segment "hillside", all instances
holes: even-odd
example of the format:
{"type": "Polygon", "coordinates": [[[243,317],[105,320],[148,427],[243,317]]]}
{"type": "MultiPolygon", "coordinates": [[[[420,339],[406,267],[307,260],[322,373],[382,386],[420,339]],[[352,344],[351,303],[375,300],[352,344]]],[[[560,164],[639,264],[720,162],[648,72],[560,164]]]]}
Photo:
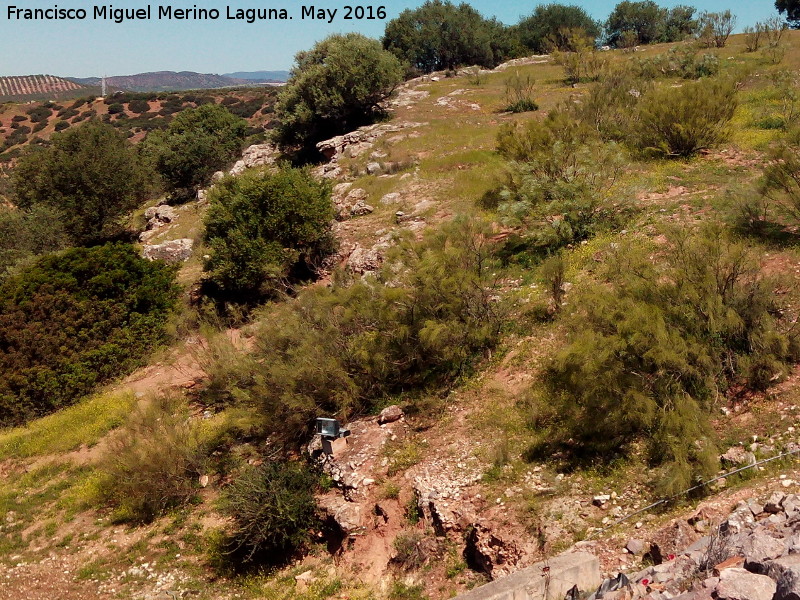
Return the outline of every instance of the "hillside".
{"type": "MultiPolygon", "coordinates": [[[[254,314],[223,319],[199,313],[196,301],[204,254],[206,199],[166,208],[154,198],[133,217],[148,222],[143,247],[188,240],[192,254],[178,268],[186,306],[174,325],[175,342],[137,372],[58,412],[0,433],[0,508],[5,519],[0,536],[0,594],[69,600],[124,597],[159,600],[182,595],[204,600],[446,599],[577,546],[598,556],[604,574],[633,573],[682,550],[724,520],[736,503],[780,491],[800,494],[800,466],[789,456],[686,495],[654,510],[642,510],[666,494],[663,482],[682,467],[680,454],[711,448],[725,470],[800,447],[800,372],[787,340],[798,318],[800,262],[795,212],[768,222],[738,194],[762,200],[758,184],[769,160],[797,109],[800,32],[785,33],[786,55],[746,52],[744,36],[732,36],[723,49],[666,44],[596,53],[582,58],[639,68],[636,86],[600,71],[594,81],[567,82],[563,56],[533,56],[492,68],[435,73],[405,82],[389,103],[390,119],[321,144],[328,161],[314,171],[332,183],[337,249],[320,280],[264,304],[254,314]],[[312,440],[292,447],[291,457],[316,467],[316,498],[322,517],[304,548],[281,566],[240,575],[224,568],[232,550],[221,541],[233,525],[224,500],[240,474],[278,459],[280,434],[293,432],[319,395],[329,402],[323,413],[349,415],[346,447],[328,459],[312,440]],[[597,140],[598,127],[625,125],[639,96],[691,92],[731,78],[731,113],[719,137],[686,156],[646,139],[644,153],[622,150],[628,139],[597,140]],[[120,456],[136,458],[136,438],[151,444],[137,468],[148,477],[192,442],[209,451],[180,474],[191,489],[190,499],[143,525],[108,503],[108,467],[120,456]],[[706,391],[702,414],[710,430],[694,431],[700,409],[667,433],[635,438],[600,455],[578,451],[629,434],[625,428],[602,430],[607,414],[650,427],[686,399],[685,389],[706,391]],[[578,151],[552,158],[541,171],[558,174],[557,185],[535,187],[542,175],[524,161],[547,132],[537,128],[528,147],[507,136],[547,123],[564,128],[552,146],[566,153],[575,139],[578,151]],[[682,392],[637,420],[617,409],[635,395],[637,401],[666,389],[682,392]],[[602,388],[617,361],[642,357],[625,372],[629,388],[602,388]],[[479,330],[495,342],[482,346],[460,328],[477,316],[497,319],[479,330]],[[573,126],[573,111],[589,106],[599,115],[590,127],[573,126]],[[719,68],[716,75],[681,76],[675,64],[719,68]],[[661,546],[665,557],[629,550],[631,538],[661,546]],[[380,392],[351,396],[353,371],[380,392]],[[380,387],[392,369],[420,381],[380,387]],[[510,112],[515,86],[527,94],[526,112],[510,112]],[[735,376],[733,364],[760,378],[757,386],[735,376]],[[579,413],[563,399],[581,398],[590,408],[579,413]],[[521,189],[527,214],[507,199],[521,189]],[[602,110],[619,101],[632,103],[610,116],[602,110]],[[760,327],[761,337],[741,338],[746,327],[760,327]],[[451,368],[438,380],[435,376],[439,358],[451,368]],[[589,101],[598,88],[609,92],[596,106],[589,101]],[[727,271],[723,258],[746,256],[727,271]],[[259,434],[269,415],[274,435],[259,434]],[[590,402],[599,397],[610,403],[594,410],[590,402]],[[657,454],[679,454],[671,464],[657,454]]],[[[51,112],[44,120],[20,105],[0,111],[0,134],[9,137],[33,116],[47,135],[70,108],[69,126],[93,112],[114,124],[127,122],[133,136],[199,100],[178,95],[147,97],[146,113],[133,112],[135,97],[123,95],[73,106],[37,106],[51,112]]],[[[217,103],[249,112],[251,125],[269,126],[271,101],[250,91],[208,93],[217,103]]],[[[270,145],[250,148],[233,172],[276,160],[270,145]]]]}
{"type": "Polygon", "coordinates": [[[34,75],[30,76],[0,76],[0,102],[20,102],[47,99],[64,99],[73,98],[92,93],[91,84],[81,84],[68,79],[49,75],[34,75]]]}
{"type": "MultiPolygon", "coordinates": [[[[143,92],[178,91],[222,88],[278,81],[284,81],[279,79],[252,77],[237,77],[230,75],[204,74],[186,71],[179,72],[167,71],[159,71],[123,76],[106,76],[106,84],[112,88],[128,91],[143,92]]],[[[70,80],[79,84],[89,86],[99,86],[102,78],[96,77],[90,78],[70,78],[70,80]]]]}
{"type": "Polygon", "coordinates": [[[223,104],[233,113],[246,119],[251,127],[262,132],[272,126],[274,104],[277,92],[271,88],[242,88],[231,90],[184,92],[179,94],[171,93],[141,93],[117,92],[105,98],[90,96],[79,98],[71,102],[57,103],[52,101],[34,102],[25,104],[9,103],[0,106],[0,163],[12,160],[20,155],[23,149],[36,140],[48,140],[53,133],[63,131],[80,124],[91,118],[99,118],[130,134],[135,141],[140,141],[149,130],[165,128],[175,115],[188,108],[211,102],[223,104]]]}

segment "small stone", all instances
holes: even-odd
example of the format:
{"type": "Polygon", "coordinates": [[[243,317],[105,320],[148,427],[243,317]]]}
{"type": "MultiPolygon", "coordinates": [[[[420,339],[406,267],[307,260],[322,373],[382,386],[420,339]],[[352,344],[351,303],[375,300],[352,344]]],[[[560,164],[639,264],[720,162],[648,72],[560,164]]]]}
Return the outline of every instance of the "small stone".
{"type": "Polygon", "coordinates": [[[611,496],[607,494],[602,494],[593,497],[592,504],[596,506],[601,507],[607,503],[610,500],[611,496]]]}
{"type": "Polygon", "coordinates": [[[640,539],[632,538],[628,540],[628,541],[625,547],[631,554],[635,555],[639,555],[643,553],[645,547],[644,542],[640,539]]]}
{"type": "Polygon", "coordinates": [[[403,418],[404,414],[402,408],[398,405],[392,405],[383,409],[380,414],[378,418],[378,424],[385,424],[395,422],[403,418]]]}
{"type": "Polygon", "coordinates": [[[382,170],[381,164],[374,162],[368,163],[366,168],[368,174],[373,175],[379,174],[382,170]]]}
{"type": "Polygon", "coordinates": [[[774,492],[767,501],[764,505],[764,511],[771,514],[776,514],[782,511],[781,505],[786,495],[781,492],[774,492]]]}

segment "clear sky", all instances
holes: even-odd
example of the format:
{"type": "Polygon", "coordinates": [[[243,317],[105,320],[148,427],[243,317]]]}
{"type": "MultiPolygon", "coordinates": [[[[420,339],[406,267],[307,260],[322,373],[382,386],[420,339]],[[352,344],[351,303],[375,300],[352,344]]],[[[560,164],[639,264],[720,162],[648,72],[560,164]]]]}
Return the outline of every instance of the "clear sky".
{"type": "MultiPolygon", "coordinates": [[[[344,20],[345,5],[355,5],[359,0],[187,0],[182,4],[171,4],[173,8],[217,9],[221,12],[218,20],[159,20],[156,15],[159,6],[170,6],[167,0],[150,2],[151,19],[118,23],[92,19],[94,6],[104,6],[101,0],[0,0],[0,75],[48,74],[79,77],[132,74],[141,72],[165,70],[212,73],[289,69],[296,52],[308,48],[328,34],[356,31],[375,37],[381,37],[386,20],[344,20]],[[86,20],[27,21],[8,17],[11,5],[20,8],[43,8],[84,9],[88,12],[86,20]],[[225,18],[229,6],[234,15],[237,9],[285,9],[294,19],[285,21],[257,21],[251,24],[225,18]],[[301,17],[302,6],[338,11],[332,23],[301,17]]],[[[771,0],[732,3],[724,0],[660,1],[661,6],[670,7],[679,4],[691,4],[700,10],[719,11],[730,8],[738,17],[737,30],[777,14],[771,0]]],[[[519,0],[471,0],[470,4],[487,16],[494,16],[506,24],[512,24],[532,12],[539,2],[519,0]]],[[[577,4],[584,7],[594,18],[604,20],[618,0],[563,0],[564,4],[577,4]]],[[[371,7],[385,6],[387,20],[396,17],[402,10],[419,6],[425,0],[376,0],[371,7]]],[[[113,8],[140,8],[148,6],[147,1],[111,0],[113,8]]],[[[360,0],[361,6],[370,6],[369,0],[360,0]]]]}

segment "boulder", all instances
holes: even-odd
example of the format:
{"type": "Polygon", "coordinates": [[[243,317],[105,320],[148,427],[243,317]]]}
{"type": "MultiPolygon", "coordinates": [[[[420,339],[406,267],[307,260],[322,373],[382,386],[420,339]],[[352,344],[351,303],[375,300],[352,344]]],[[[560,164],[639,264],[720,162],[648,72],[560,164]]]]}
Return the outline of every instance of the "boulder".
{"type": "Polygon", "coordinates": [[[720,456],[720,460],[724,465],[729,467],[754,464],[756,461],[755,455],[751,452],[746,451],[742,446],[733,446],[720,456]]]}
{"type": "Polygon", "coordinates": [[[756,527],[752,532],[740,535],[737,544],[741,552],[745,557],[745,568],[753,573],[766,574],[767,566],[768,561],[782,556],[787,550],[787,542],[783,539],[778,539],[769,534],[763,527],[756,527]]]}
{"type": "Polygon", "coordinates": [[[356,216],[361,216],[372,213],[374,211],[374,207],[363,202],[364,201],[359,201],[351,207],[350,211],[351,215],[356,216]]]}
{"type": "Polygon", "coordinates": [[[782,503],[786,496],[783,492],[773,492],[767,501],[764,505],[764,511],[771,514],[776,514],[782,512],[782,503]]]}
{"type": "Polygon", "coordinates": [[[774,600],[800,600],[800,554],[791,554],[768,562],[766,566],[766,573],[770,578],[776,582],[777,586],[776,592],[774,596],[774,600]]]}
{"type": "Polygon", "coordinates": [[[147,229],[149,230],[157,228],[174,221],[177,217],[177,212],[173,207],[166,205],[160,205],[146,209],[144,215],[147,220],[147,229]]]}
{"type": "Polygon", "coordinates": [[[378,424],[385,424],[394,422],[400,420],[404,415],[402,408],[398,405],[392,405],[383,409],[379,415],[378,420],[378,424]]]}
{"type": "Polygon", "coordinates": [[[376,175],[381,173],[382,169],[381,165],[377,162],[371,162],[367,164],[366,170],[368,174],[372,175],[376,175]]]}
{"type": "Polygon", "coordinates": [[[192,253],[193,245],[193,239],[183,238],[162,243],[155,245],[144,245],[142,252],[142,256],[149,260],[163,260],[170,263],[184,262],[189,259],[192,253]]]}
{"type": "Polygon", "coordinates": [[[645,548],[645,544],[643,540],[637,539],[629,539],[626,545],[626,550],[630,553],[637,556],[642,554],[645,548]]]}
{"type": "Polygon", "coordinates": [[[744,569],[738,568],[725,569],[720,574],[720,580],[716,588],[716,597],[720,600],[772,600],[777,588],[776,583],[769,577],[751,573],[744,569]]]}

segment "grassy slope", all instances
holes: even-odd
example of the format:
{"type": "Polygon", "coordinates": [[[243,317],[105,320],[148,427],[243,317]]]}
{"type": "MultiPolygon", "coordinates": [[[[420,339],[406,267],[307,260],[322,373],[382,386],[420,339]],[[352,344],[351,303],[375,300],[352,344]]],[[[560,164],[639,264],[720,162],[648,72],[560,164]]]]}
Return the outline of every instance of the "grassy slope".
{"type": "MultiPolygon", "coordinates": [[[[133,401],[130,395],[108,392],[20,429],[0,433],[0,512],[14,511],[0,535],[0,556],[30,561],[72,545],[75,587],[112,580],[129,591],[150,585],[136,576],[120,576],[130,565],[152,560],[160,569],[183,572],[202,600],[239,592],[245,597],[289,598],[296,595],[293,576],[309,568],[322,579],[303,598],[366,597],[371,591],[330,569],[330,560],[320,557],[273,577],[256,577],[236,583],[207,583],[208,570],[200,556],[204,523],[213,517],[213,504],[208,498],[201,507],[173,514],[150,527],[122,532],[128,544],[116,549],[103,539],[112,533],[103,513],[90,508],[95,478],[91,448],[119,423],[133,401]],[[81,523],[81,538],[76,539],[69,523],[81,523]]],[[[589,528],[601,525],[601,513],[578,519],[566,507],[599,491],[617,490],[631,509],[649,500],[648,472],[636,461],[622,462],[560,479],[546,465],[532,465],[521,459],[534,434],[526,427],[525,385],[534,379],[544,357],[564,340],[560,324],[511,327],[501,350],[451,395],[434,418],[417,420],[415,433],[401,446],[403,461],[392,481],[405,486],[403,471],[452,451],[467,437],[481,441],[470,451],[481,460],[486,472],[479,491],[487,498],[504,498],[504,516],[487,508],[486,519],[520,535],[530,535],[525,528],[547,524],[551,552],[585,536],[589,528]],[[539,466],[552,487],[549,493],[517,492],[534,466],[539,466]]],[[[376,148],[388,154],[384,161],[415,162],[413,176],[359,177],[353,185],[367,189],[376,212],[349,222],[342,232],[347,240],[368,244],[394,223],[395,210],[412,211],[422,201],[428,201],[423,213],[431,224],[459,213],[477,213],[476,200],[501,180],[503,165],[493,150],[498,126],[513,119],[541,118],[550,109],[581,93],[584,86],[568,87],[561,83],[561,69],[549,63],[519,67],[522,74],[530,73],[537,80],[536,99],[542,109],[538,113],[514,116],[501,113],[505,73],[488,74],[478,86],[464,77],[427,82],[418,86],[430,96],[399,110],[395,118],[426,123],[415,137],[381,140],[376,148]],[[400,192],[403,203],[384,207],[378,199],[390,191],[400,192]]],[[[728,203],[723,191],[748,185],[757,177],[761,154],[778,132],[757,127],[765,109],[779,109],[779,101],[769,89],[769,71],[800,66],[800,37],[794,31],[787,36],[793,45],[782,64],[775,67],[757,55],[744,55],[741,37],[732,38],[728,47],[717,52],[728,69],[743,65],[755,70],[742,91],[731,140],[723,148],[689,161],[633,163],[620,189],[639,199],[640,210],[627,230],[655,236],[664,221],[722,220],[728,203]]],[[[719,418],[716,425],[726,443],[740,442],[753,435],[780,437],[795,420],[800,391],[792,378],[767,399],[757,399],[747,410],[719,418]]],[[[442,597],[476,582],[460,570],[456,560],[425,573],[429,594],[442,597]]],[[[572,251],[569,281],[578,283],[592,265],[593,255],[617,238],[609,234],[572,251]]],[[[521,270],[508,278],[506,292],[522,301],[539,296],[535,274],[521,270]]],[[[800,254],[795,248],[764,248],[765,259],[792,275],[800,266],[800,254]]],[[[354,171],[361,171],[370,159],[368,155],[343,162],[354,171]]],[[[199,216],[184,223],[188,236],[195,234],[199,216]]],[[[645,530],[670,515],[645,518],[645,530]]],[[[647,48],[642,54],[664,52],[665,46],[647,48]]],[[[629,56],[613,52],[610,60],[628,60],[629,56]]]]}

